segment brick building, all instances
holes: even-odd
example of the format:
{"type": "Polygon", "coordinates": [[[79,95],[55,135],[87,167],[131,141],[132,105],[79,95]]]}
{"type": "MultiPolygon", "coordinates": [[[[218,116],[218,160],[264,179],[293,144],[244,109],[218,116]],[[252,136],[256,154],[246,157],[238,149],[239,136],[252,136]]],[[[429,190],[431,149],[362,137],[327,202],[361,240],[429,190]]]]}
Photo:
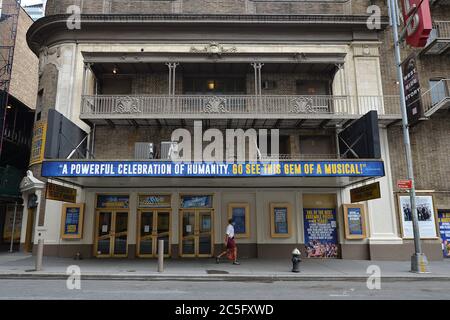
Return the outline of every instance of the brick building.
{"type": "MultiPolygon", "coordinates": [[[[45,254],[71,257],[78,252],[85,256],[110,257],[154,257],[158,238],[164,240],[167,255],[173,257],[210,257],[220,251],[228,218],[233,215],[238,221],[238,244],[242,257],[288,257],[293,248],[300,247],[306,256],[351,259],[409,259],[412,252],[412,241],[403,237],[397,199],[396,179],[404,177],[399,102],[389,21],[384,1],[271,1],[267,0],[79,1],[47,1],[47,16],[33,24],[28,33],[28,44],[40,60],[40,79],[35,120],[55,139],[33,163],[25,180],[24,201],[36,194],[38,204],[29,209],[28,217],[33,216],[33,226],[45,228],[45,254]],[[204,173],[215,168],[206,161],[185,163],[188,169],[199,164],[203,173],[188,171],[169,160],[174,147],[172,133],[180,128],[194,134],[192,150],[207,146],[207,142],[194,138],[203,129],[217,129],[220,134],[229,129],[279,129],[278,172],[260,172],[247,160],[241,173],[234,154],[226,154],[221,161],[227,173],[204,173]],[[359,222],[353,225],[346,212],[350,199],[350,189],[379,181],[382,198],[363,202],[353,210],[359,222]],[[364,135],[375,150],[355,154],[343,140],[344,134],[362,120],[371,118],[371,132],[364,131],[364,135]],[[73,206],[45,193],[45,183],[68,194],[76,190],[76,202],[82,206],[73,206]],[[369,30],[367,8],[372,4],[380,5],[383,15],[378,30],[369,30]],[[55,118],[61,126],[75,124],[81,133],[63,140],[55,129],[55,118]],[[77,21],[66,12],[72,4],[81,10],[80,28],[68,28],[67,22],[77,21]]],[[[432,194],[436,208],[448,209],[448,154],[442,151],[448,149],[445,103],[449,96],[440,94],[448,76],[448,57],[429,48],[419,53],[420,75],[425,94],[431,97],[425,119],[412,129],[418,188],[432,194]],[[434,88],[426,94],[429,85],[439,85],[438,99],[434,88]]],[[[437,235],[425,240],[424,249],[430,259],[442,259],[441,243],[437,235]]],[[[21,243],[29,249],[36,238],[24,215],[21,243]]],[[[435,1],[433,12],[439,21],[448,17],[449,3],[435,1]]],[[[445,41],[445,35],[436,34],[440,43],[445,41]]],[[[264,163],[264,153],[257,160],[264,163]]]]}
{"type": "MultiPolygon", "coordinates": [[[[14,249],[18,249],[21,228],[22,206],[22,199],[19,187],[20,182],[26,173],[29,158],[38,82],[38,58],[29,48],[26,41],[26,33],[33,21],[24,10],[20,9],[18,16],[17,33],[13,46],[14,51],[10,82],[8,102],[6,109],[5,126],[0,126],[4,131],[2,136],[3,144],[0,160],[0,251],[10,250],[12,224],[15,223],[14,242],[14,249]],[[17,219],[14,222],[14,213],[17,219]],[[17,204],[17,212],[15,209],[17,204]]],[[[5,47],[10,42],[3,40],[12,36],[9,32],[10,14],[12,10],[8,7],[16,1],[3,1],[3,10],[0,23],[0,28],[2,48],[1,50],[2,58],[0,63],[2,68],[0,80],[4,80],[6,61],[2,60],[5,56],[5,47]]]]}

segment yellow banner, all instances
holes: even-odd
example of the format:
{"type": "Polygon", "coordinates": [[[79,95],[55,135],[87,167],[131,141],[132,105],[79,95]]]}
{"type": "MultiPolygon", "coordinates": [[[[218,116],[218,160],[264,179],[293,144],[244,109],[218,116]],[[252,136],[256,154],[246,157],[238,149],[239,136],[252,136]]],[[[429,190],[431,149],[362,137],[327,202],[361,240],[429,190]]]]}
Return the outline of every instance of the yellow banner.
{"type": "Polygon", "coordinates": [[[47,122],[42,120],[36,122],[34,126],[33,133],[32,143],[31,148],[30,162],[30,166],[36,164],[41,163],[44,159],[44,155],[46,139],[47,122]]]}

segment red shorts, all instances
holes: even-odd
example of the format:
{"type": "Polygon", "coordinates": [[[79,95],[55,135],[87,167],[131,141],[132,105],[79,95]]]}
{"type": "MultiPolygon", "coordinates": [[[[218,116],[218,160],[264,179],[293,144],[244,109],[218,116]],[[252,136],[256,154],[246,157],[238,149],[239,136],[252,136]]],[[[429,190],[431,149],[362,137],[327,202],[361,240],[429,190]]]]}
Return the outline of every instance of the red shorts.
{"type": "Polygon", "coordinates": [[[233,249],[237,246],[236,245],[234,238],[229,238],[227,242],[227,249],[233,249]]]}

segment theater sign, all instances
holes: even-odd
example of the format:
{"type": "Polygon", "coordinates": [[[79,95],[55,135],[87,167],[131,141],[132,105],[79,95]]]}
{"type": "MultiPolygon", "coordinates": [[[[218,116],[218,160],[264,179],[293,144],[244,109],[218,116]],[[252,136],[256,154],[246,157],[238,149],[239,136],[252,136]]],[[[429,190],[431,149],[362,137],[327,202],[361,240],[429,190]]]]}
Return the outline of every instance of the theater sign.
{"type": "Polygon", "coordinates": [[[432,20],[431,16],[429,0],[402,0],[403,16],[406,28],[407,27],[406,42],[413,47],[425,47],[429,36],[432,30],[432,20]],[[420,6],[416,13],[412,13],[415,6],[420,6]],[[408,20],[411,22],[407,25],[408,20]]]}

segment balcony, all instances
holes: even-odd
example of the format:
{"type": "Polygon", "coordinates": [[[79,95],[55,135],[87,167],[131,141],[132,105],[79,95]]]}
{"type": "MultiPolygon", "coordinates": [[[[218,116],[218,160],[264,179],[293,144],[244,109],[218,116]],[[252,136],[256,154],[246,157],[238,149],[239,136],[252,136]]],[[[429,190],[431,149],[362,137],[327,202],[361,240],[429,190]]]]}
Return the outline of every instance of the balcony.
{"type": "Polygon", "coordinates": [[[343,125],[347,122],[358,118],[369,111],[377,110],[381,124],[388,125],[400,120],[400,114],[394,114],[386,110],[398,110],[399,100],[398,96],[360,96],[310,95],[171,95],[86,95],[82,97],[81,119],[89,123],[116,125],[160,125],[168,122],[174,125],[180,125],[189,120],[201,119],[212,120],[223,123],[225,119],[236,122],[245,127],[246,120],[253,120],[252,126],[261,127],[271,127],[275,125],[282,127],[330,127],[343,125]]]}
{"type": "Polygon", "coordinates": [[[450,79],[442,79],[436,83],[427,91],[422,95],[422,100],[424,112],[424,116],[429,117],[438,110],[442,109],[446,109],[450,108],[450,79]]]}
{"type": "Polygon", "coordinates": [[[423,49],[422,54],[433,55],[449,54],[450,42],[450,21],[433,21],[433,29],[431,33],[426,47],[423,49]]]}

